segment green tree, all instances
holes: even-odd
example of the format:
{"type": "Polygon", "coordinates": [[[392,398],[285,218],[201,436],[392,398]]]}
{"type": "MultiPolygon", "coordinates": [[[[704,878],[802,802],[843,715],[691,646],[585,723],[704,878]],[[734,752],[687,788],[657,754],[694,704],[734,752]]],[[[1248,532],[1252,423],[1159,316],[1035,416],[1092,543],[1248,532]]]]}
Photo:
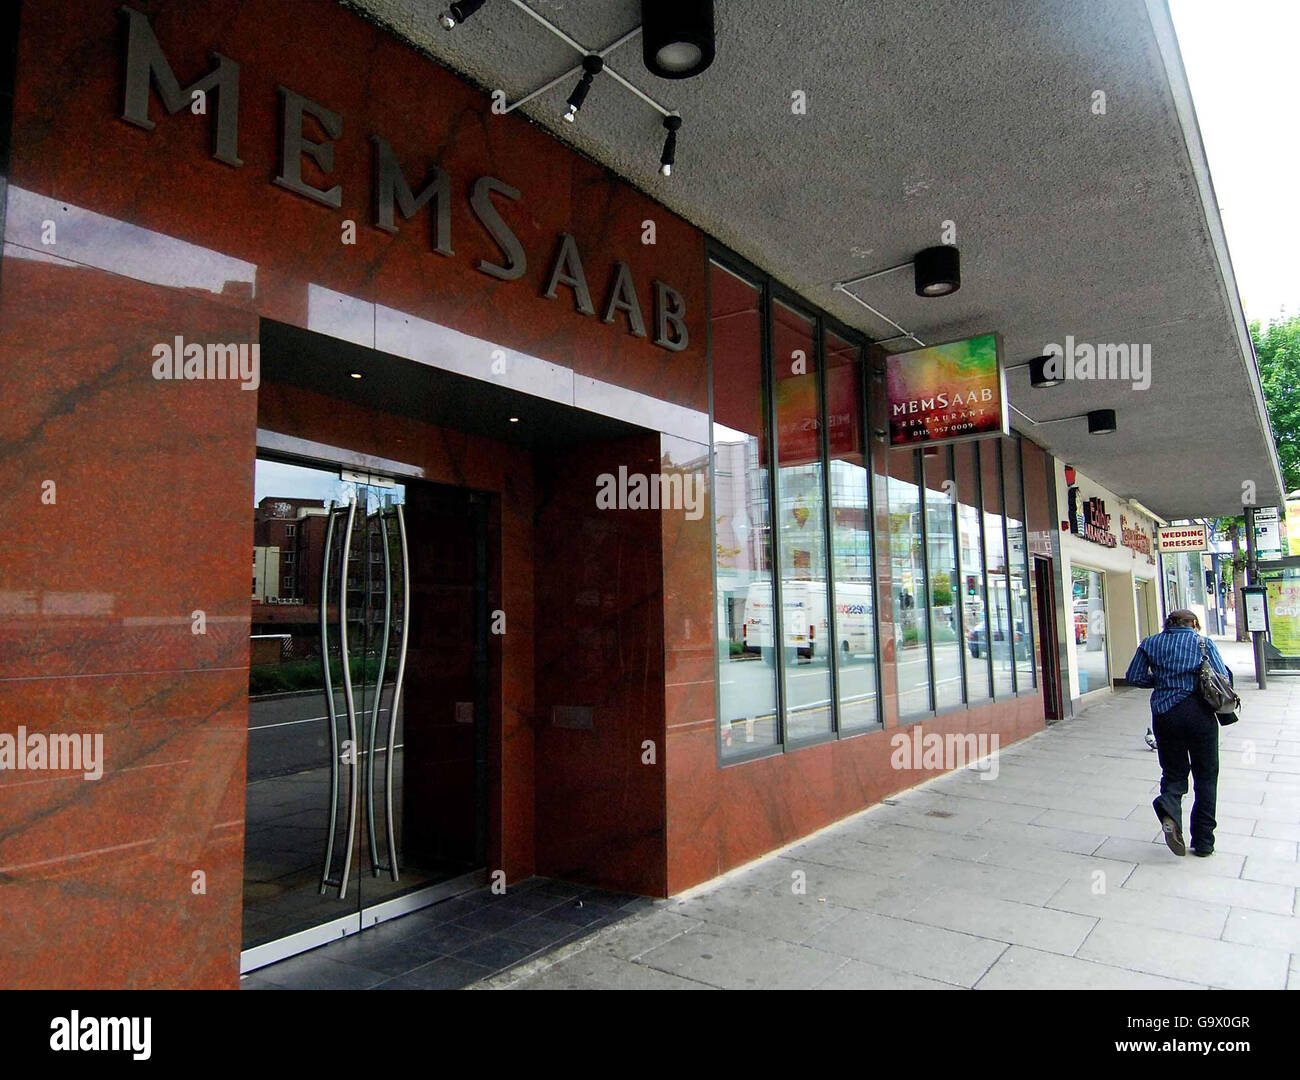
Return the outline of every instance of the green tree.
{"type": "Polygon", "coordinates": [[[1272,320],[1262,332],[1258,319],[1250,323],[1250,331],[1259,363],[1262,387],[1282,469],[1285,489],[1289,491],[1300,486],[1300,315],[1272,320]]]}

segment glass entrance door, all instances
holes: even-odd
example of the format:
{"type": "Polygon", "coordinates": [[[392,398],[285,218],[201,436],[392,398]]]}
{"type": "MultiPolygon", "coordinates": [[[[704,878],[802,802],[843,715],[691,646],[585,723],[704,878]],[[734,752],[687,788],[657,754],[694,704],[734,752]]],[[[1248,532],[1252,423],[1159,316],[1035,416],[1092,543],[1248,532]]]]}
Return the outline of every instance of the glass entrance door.
{"type": "Polygon", "coordinates": [[[485,863],[485,835],[478,807],[486,805],[479,749],[486,746],[486,665],[476,666],[478,618],[472,603],[487,572],[475,557],[476,519],[472,493],[280,461],[258,460],[255,488],[244,902],[244,971],[437,900],[485,863]],[[455,611],[445,611],[435,588],[441,561],[457,563],[455,611]],[[409,507],[417,511],[414,534],[407,521],[409,507]],[[445,503],[444,521],[428,509],[445,503]]]}

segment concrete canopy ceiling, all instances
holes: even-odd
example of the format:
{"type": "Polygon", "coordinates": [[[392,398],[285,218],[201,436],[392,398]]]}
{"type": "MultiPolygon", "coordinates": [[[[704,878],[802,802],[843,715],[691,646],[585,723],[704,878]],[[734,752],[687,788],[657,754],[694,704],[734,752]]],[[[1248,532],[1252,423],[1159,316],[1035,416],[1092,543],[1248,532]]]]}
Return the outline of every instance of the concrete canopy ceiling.
{"type": "MultiPolygon", "coordinates": [[[[1036,421],[1113,407],[1120,430],[1111,436],[1089,436],[1084,419],[1040,426],[1013,412],[1012,425],[1121,497],[1134,497],[1165,518],[1240,513],[1244,482],[1254,482],[1261,506],[1281,502],[1281,478],[1187,88],[1164,0],[888,0],[716,0],[717,59],[692,80],[661,80],[645,70],[635,37],[606,59],[617,71],[684,120],[672,178],[657,173],[664,132],[658,112],[604,75],[598,77],[575,125],[561,122],[569,79],[521,108],[525,116],[612,170],[842,321],[879,340],[897,332],[833,287],[833,283],[906,261],[919,249],[939,243],[943,221],[954,221],[962,259],[962,289],[946,299],[918,299],[907,270],[855,287],[862,299],[930,344],[995,329],[1001,333],[1008,366],[1041,354],[1050,342],[1150,344],[1150,387],[1134,390],[1131,381],[1071,381],[1051,389],[1031,390],[1027,368],[1007,372],[1010,403],[1036,421]],[[807,94],[806,116],[791,112],[794,90],[807,94]],[[1091,111],[1097,90],[1106,93],[1105,115],[1091,111]]],[[[503,89],[511,103],[576,65],[579,55],[507,0],[494,0],[450,34],[437,24],[443,0],[347,0],[348,5],[482,87],[503,89]]],[[[587,48],[602,49],[640,23],[639,0],[527,0],[533,8],[587,48]]]]}

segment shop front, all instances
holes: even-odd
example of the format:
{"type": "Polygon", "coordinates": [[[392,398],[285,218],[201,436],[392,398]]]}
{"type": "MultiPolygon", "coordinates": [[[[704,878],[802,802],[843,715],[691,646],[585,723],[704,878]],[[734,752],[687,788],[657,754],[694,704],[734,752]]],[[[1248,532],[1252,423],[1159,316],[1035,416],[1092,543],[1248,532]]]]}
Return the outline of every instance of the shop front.
{"type": "Polygon", "coordinates": [[[1106,693],[1122,679],[1139,641],[1160,629],[1162,619],[1159,595],[1159,565],[1155,541],[1157,522],[1143,511],[1088,479],[1072,467],[1059,462],[1056,467],[1058,505],[1067,511],[1060,524],[1064,582],[1068,608],[1067,650],[1071,699],[1106,693]]]}
{"type": "Polygon", "coordinates": [[[2,985],[235,987],[239,973],[488,882],[506,889],[533,873],[660,897],[697,884],[953,765],[896,761],[899,728],[1014,742],[1044,725],[1043,603],[1051,575],[1050,455],[1009,429],[927,447],[892,444],[883,352],[642,194],[359,17],[326,0],[284,4],[52,2],[22,6],[0,279],[1,355],[18,394],[1,422],[9,452],[0,467],[12,537],[0,587],[1,726],[103,739],[101,775],[63,768],[0,783],[0,907],[4,912],[2,985]]]}

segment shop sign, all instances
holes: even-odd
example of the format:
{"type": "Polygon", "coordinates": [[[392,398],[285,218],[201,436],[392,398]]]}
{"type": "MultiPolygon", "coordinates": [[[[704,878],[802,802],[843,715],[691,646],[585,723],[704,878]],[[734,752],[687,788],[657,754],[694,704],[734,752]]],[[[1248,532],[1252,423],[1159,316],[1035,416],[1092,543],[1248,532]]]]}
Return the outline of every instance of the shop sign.
{"type": "Polygon", "coordinates": [[[1135,520],[1131,525],[1125,515],[1121,515],[1120,523],[1121,529],[1121,543],[1136,553],[1146,556],[1148,562],[1154,564],[1155,560],[1154,556],[1151,535],[1135,520]]]}
{"type": "MultiPolygon", "coordinates": [[[[194,109],[196,101],[212,119],[214,159],[236,169],[246,164],[239,156],[240,63],[215,52],[211,71],[182,89],[145,14],[124,5],[119,9],[127,22],[122,120],[150,132],[157,126],[149,114],[151,94],[155,90],[168,114],[194,109]]],[[[343,204],[343,185],[316,186],[304,174],[304,158],[312,161],[316,172],[327,177],[334,171],[336,142],[343,136],[344,117],[282,85],[279,89],[280,163],[271,183],[334,210],[343,204]]],[[[429,207],[432,252],[452,258],[450,198],[461,186],[445,171],[434,166],[423,189],[413,191],[391,146],[380,134],[371,133],[373,227],[390,234],[397,233],[400,219],[407,220],[429,207]]],[[[497,202],[518,203],[523,193],[494,176],[477,176],[468,187],[470,210],[499,250],[498,261],[479,260],[477,270],[495,279],[508,282],[525,276],[529,258],[497,202]]],[[[575,312],[594,318],[598,313],[575,237],[563,232],[557,236],[543,297],[556,300],[561,285],[571,293],[575,312]]],[[[603,323],[624,325],[631,336],[648,337],[640,299],[628,263],[617,260],[610,270],[608,286],[598,315],[603,323]]],[[[674,353],[689,346],[685,299],[671,285],[653,280],[653,344],[674,353]]]]}
{"type": "Polygon", "coordinates": [[[1009,418],[1006,406],[1005,378],[1000,359],[1000,342],[997,334],[988,334],[887,356],[886,363],[890,446],[931,445],[1009,434],[1009,418]]]}
{"type": "Polygon", "coordinates": [[[1069,518],[1067,523],[1071,532],[1080,538],[1104,547],[1113,548],[1117,546],[1118,540],[1111,531],[1111,516],[1107,513],[1104,500],[1093,497],[1080,503],[1078,487],[1070,487],[1067,494],[1069,518]]]}
{"type": "Polygon", "coordinates": [[[1206,550],[1208,546],[1207,528],[1205,524],[1166,526],[1158,528],[1157,535],[1158,550],[1162,553],[1197,552],[1206,550]]]}

